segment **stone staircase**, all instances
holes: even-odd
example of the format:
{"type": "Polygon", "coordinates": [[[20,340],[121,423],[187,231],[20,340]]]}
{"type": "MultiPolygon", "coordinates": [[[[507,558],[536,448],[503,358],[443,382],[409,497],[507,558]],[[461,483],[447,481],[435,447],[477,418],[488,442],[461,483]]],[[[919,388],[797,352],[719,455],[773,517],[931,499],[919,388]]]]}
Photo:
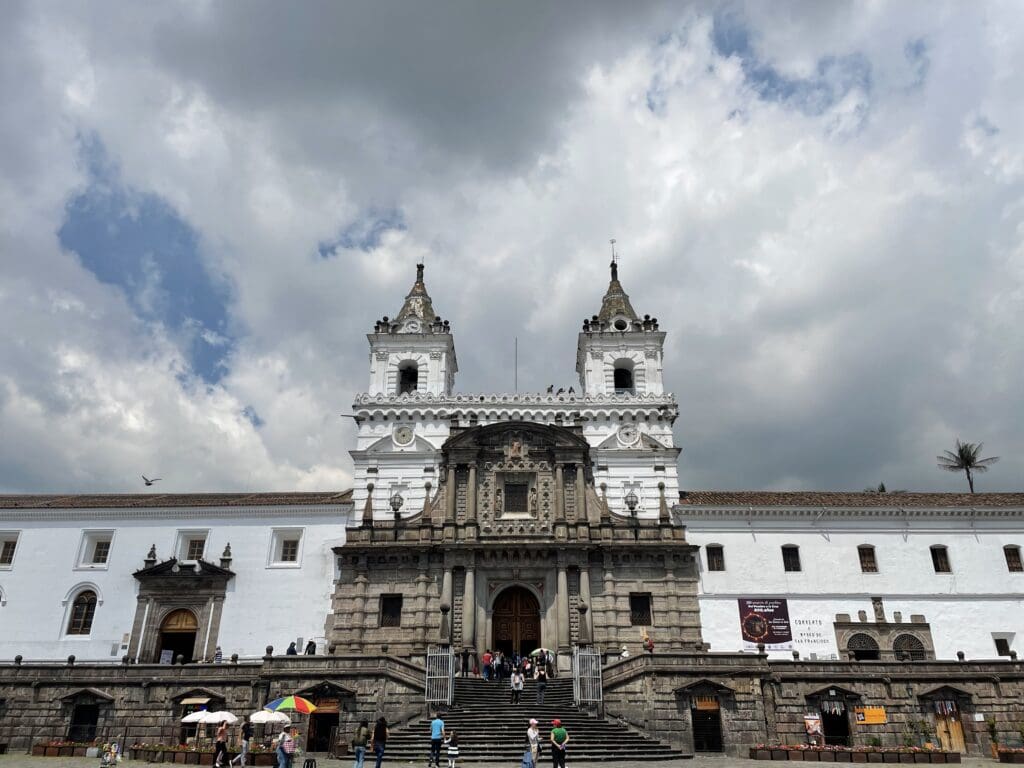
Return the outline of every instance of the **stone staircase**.
{"type": "MultiPolygon", "coordinates": [[[[453,707],[441,713],[448,731],[455,730],[459,737],[460,764],[497,763],[508,766],[518,766],[525,747],[528,721],[531,717],[538,719],[542,740],[546,746],[552,718],[560,718],[570,737],[566,763],[585,761],[634,764],[649,760],[669,760],[687,756],[667,745],[639,734],[622,725],[582,712],[573,705],[573,678],[565,676],[549,681],[543,705],[536,705],[536,683],[528,680],[519,705],[511,705],[508,680],[499,683],[486,681],[481,678],[457,678],[453,707]]],[[[430,715],[392,729],[385,756],[387,763],[412,763],[425,766],[429,751],[430,715]]],[[[548,765],[550,750],[546,747],[540,765],[548,765]]]]}

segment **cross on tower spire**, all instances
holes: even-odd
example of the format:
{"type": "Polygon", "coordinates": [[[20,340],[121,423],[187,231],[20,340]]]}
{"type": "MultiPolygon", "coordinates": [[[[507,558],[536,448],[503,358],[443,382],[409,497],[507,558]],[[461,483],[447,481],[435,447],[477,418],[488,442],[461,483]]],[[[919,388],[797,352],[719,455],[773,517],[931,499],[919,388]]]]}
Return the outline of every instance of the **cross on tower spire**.
{"type": "Polygon", "coordinates": [[[610,241],[612,254],[611,269],[611,275],[613,280],[618,280],[617,255],[615,247],[617,239],[613,238],[610,241]]]}

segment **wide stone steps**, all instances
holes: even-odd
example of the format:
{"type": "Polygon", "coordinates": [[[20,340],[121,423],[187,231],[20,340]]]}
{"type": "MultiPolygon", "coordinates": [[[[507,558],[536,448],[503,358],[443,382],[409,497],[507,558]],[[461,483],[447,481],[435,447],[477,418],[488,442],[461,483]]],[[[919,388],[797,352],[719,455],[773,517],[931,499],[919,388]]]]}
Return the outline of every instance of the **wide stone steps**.
{"type": "MultiPolygon", "coordinates": [[[[559,718],[571,737],[567,754],[570,760],[604,762],[637,762],[645,760],[667,760],[685,756],[667,745],[630,730],[623,725],[592,716],[574,708],[572,679],[563,677],[549,681],[542,706],[535,703],[536,687],[534,680],[527,682],[520,705],[510,704],[511,691],[507,680],[498,683],[476,678],[457,678],[453,707],[441,713],[448,731],[454,730],[459,736],[460,759],[469,762],[491,762],[517,766],[525,748],[528,723],[531,716],[539,721],[542,740],[546,745],[552,719],[559,718]]],[[[386,750],[386,760],[425,763],[429,750],[429,715],[392,730],[386,750]]],[[[543,762],[548,762],[549,751],[546,746],[543,762]]]]}

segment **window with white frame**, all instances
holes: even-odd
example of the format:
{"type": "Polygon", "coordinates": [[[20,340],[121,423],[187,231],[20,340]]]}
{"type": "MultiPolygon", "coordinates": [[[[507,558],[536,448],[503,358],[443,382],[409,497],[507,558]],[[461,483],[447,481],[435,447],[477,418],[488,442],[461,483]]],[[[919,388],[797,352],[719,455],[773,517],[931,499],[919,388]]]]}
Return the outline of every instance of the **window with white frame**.
{"type": "Polygon", "coordinates": [[[88,569],[106,569],[110,556],[114,530],[83,530],[82,542],[79,551],[77,567],[88,569]]]}
{"type": "Polygon", "coordinates": [[[180,530],[178,533],[178,543],[176,549],[178,560],[189,562],[194,562],[205,558],[209,530],[180,530]]]}
{"type": "Polygon", "coordinates": [[[273,567],[299,567],[301,562],[303,532],[303,528],[277,528],[272,531],[269,565],[273,567]]]}
{"type": "Polygon", "coordinates": [[[20,532],[15,531],[0,532],[0,568],[10,569],[13,565],[13,562],[17,548],[20,532]]]}

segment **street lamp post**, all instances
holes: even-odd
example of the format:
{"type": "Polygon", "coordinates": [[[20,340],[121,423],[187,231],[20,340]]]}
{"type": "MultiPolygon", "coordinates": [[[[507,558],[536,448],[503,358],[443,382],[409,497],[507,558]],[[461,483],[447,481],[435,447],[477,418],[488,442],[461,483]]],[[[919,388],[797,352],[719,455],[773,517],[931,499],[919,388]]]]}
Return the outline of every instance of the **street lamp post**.
{"type": "Polygon", "coordinates": [[[637,515],[637,508],[639,500],[634,491],[630,490],[624,499],[631,517],[631,523],[633,527],[634,537],[637,541],[639,537],[639,521],[637,515]]]}
{"type": "Polygon", "coordinates": [[[393,511],[394,517],[394,539],[397,541],[399,533],[400,511],[404,503],[404,499],[399,492],[396,491],[390,499],[390,505],[393,511]]]}

